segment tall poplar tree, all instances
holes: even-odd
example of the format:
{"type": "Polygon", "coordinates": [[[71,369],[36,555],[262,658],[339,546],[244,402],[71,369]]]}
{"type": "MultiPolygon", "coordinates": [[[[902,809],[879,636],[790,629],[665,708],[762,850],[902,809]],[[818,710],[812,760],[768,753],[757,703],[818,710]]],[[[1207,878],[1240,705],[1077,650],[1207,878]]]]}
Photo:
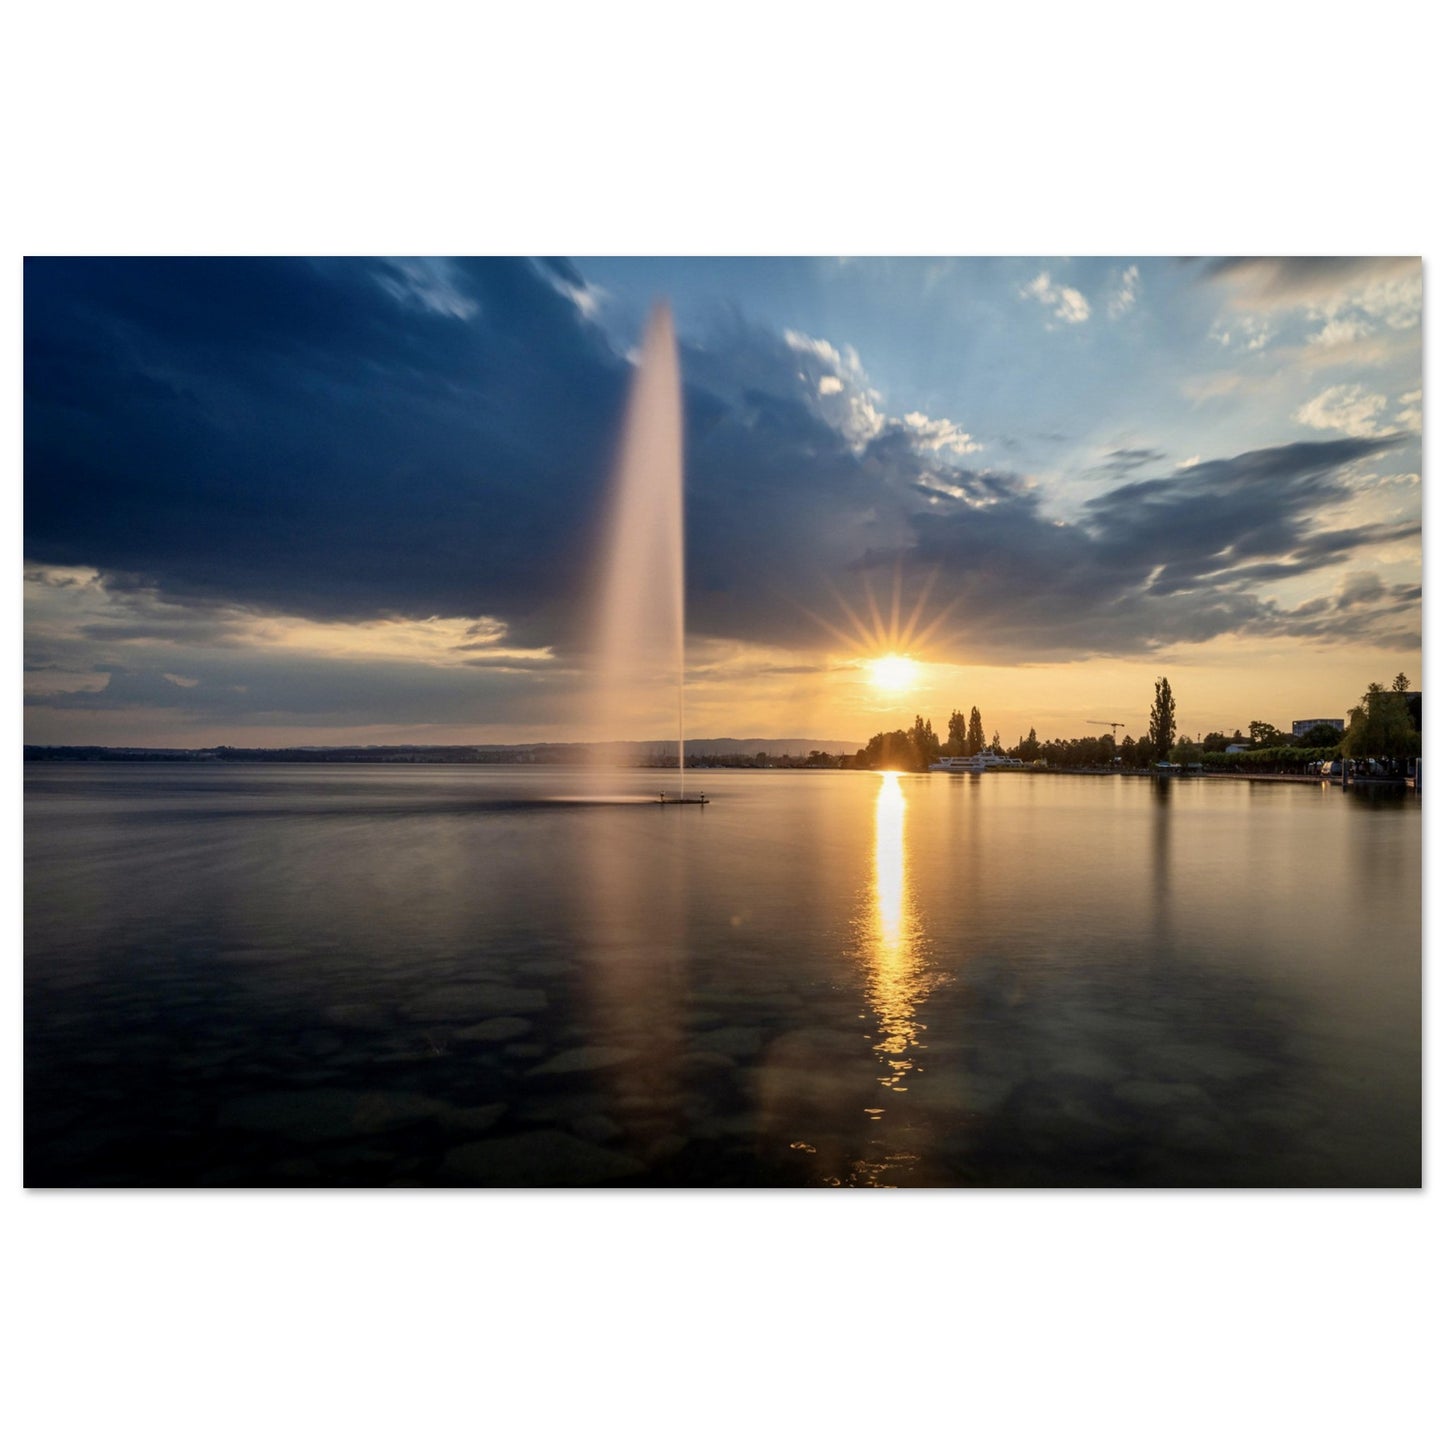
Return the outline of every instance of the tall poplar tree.
{"type": "Polygon", "coordinates": [[[1166,760],[1173,745],[1175,734],[1175,702],[1167,676],[1156,679],[1156,695],[1150,716],[1149,743],[1157,761],[1166,760]]]}
{"type": "Polygon", "coordinates": [[[947,748],[950,756],[962,756],[966,754],[967,744],[967,720],[962,712],[954,709],[948,722],[947,748]]]}
{"type": "Polygon", "coordinates": [[[977,707],[972,707],[970,714],[966,737],[965,756],[974,756],[982,750],[985,741],[980,712],[977,707]]]}

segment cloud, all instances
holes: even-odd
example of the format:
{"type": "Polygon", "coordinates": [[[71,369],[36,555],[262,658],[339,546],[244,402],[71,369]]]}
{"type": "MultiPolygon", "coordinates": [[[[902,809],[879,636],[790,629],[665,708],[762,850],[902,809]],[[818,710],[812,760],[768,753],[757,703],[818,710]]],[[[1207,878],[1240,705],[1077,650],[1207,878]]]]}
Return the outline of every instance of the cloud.
{"type": "Polygon", "coordinates": [[[29,260],[25,269],[25,530],[28,556],[151,580],[171,599],[236,601],[298,616],[359,620],[380,615],[509,617],[515,634],[552,632],[558,577],[576,573],[588,548],[613,450],[629,368],[538,266],[512,261],[459,261],[420,273],[409,262],[29,260]],[[469,305],[439,303],[440,279],[469,305]]]}
{"type": "Polygon", "coordinates": [[[1407,430],[1418,431],[1422,428],[1422,389],[1416,389],[1401,395],[1396,399],[1400,409],[1395,418],[1396,425],[1407,430]]]}
{"type": "Polygon", "coordinates": [[[1419,258],[1247,258],[1212,262],[1202,273],[1206,282],[1221,289],[1230,309],[1210,333],[1223,344],[1248,351],[1259,350],[1286,327],[1298,343],[1279,350],[1279,361],[1309,373],[1332,368],[1378,366],[1396,362],[1418,371],[1418,350],[1424,280],[1419,258]]]}
{"type": "Polygon", "coordinates": [[[1181,389],[1186,396],[1197,402],[1208,401],[1233,394],[1245,385],[1247,378],[1239,372],[1227,371],[1189,379],[1182,384],[1181,389]]]}
{"type": "Polygon", "coordinates": [[[784,330],[783,339],[797,355],[804,370],[799,373],[800,379],[811,382],[820,404],[815,408],[818,414],[837,427],[855,448],[862,449],[883,429],[888,420],[882,409],[882,396],[870,383],[856,351],[847,345],[840,349],[828,341],[811,337],[793,330],[784,330]]]}
{"type": "Polygon", "coordinates": [[[1380,416],[1387,404],[1387,399],[1383,394],[1367,393],[1362,386],[1355,384],[1342,384],[1327,389],[1308,401],[1293,414],[1293,419],[1315,429],[1341,431],[1351,436],[1379,436],[1385,429],[1379,424],[1380,416]]]}
{"type": "Polygon", "coordinates": [[[1363,603],[1373,602],[1385,595],[1386,590],[1378,575],[1372,572],[1354,572],[1346,575],[1337,591],[1335,602],[1337,609],[1346,610],[1363,603]]]}
{"type": "Polygon", "coordinates": [[[947,418],[931,418],[921,411],[908,412],[902,419],[886,415],[881,393],[872,386],[855,349],[849,346],[838,347],[828,341],[786,329],[782,337],[804,364],[798,378],[815,387],[815,413],[840,431],[860,453],[887,429],[902,427],[910,433],[916,445],[928,451],[948,451],[963,455],[982,448],[965,429],[947,418]]]}
{"type": "Polygon", "coordinates": [[[908,412],[903,419],[903,424],[911,433],[917,445],[929,451],[949,450],[960,455],[975,452],[981,449],[981,444],[973,440],[970,434],[946,418],[931,419],[921,412],[908,412]]]}
{"type": "Polygon", "coordinates": [[[1108,313],[1111,319],[1117,319],[1132,309],[1138,299],[1139,289],[1139,269],[1137,265],[1130,265],[1124,269],[1118,278],[1115,289],[1108,301],[1108,313]]]}
{"type": "Polygon", "coordinates": [[[1251,353],[1263,350],[1275,336],[1275,329],[1267,319],[1251,315],[1234,316],[1228,323],[1217,322],[1210,332],[1210,337],[1224,347],[1251,353]]]}
{"type": "Polygon", "coordinates": [[[1093,477],[1118,478],[1129,474],[1143,467],[1164,459],[1166,453],[1150,448],[1120,448],[1108,452],[1100,463],[1086,470],[1085,475],[1093,477]]]}
{"type": "Polygon", "coordinates": [[[1307,339],[1307,345],[1337,348],[1355,342],[1371,335],[1374,329],[1370,323],[1362,318],[1344,319],[1337,317],[1330,320],[1316,333],[1307,339]]]}
{"type": "Polygon", "coordinates": [[[376,275],[375,279],[385,293],[406,304],[414,304],[425,310],[463,321],[472,319],[478,311],[478,302],[459,288],[457,274],[447,260],[433,259],[393,259],[389,264],[389,269],[376,275]]]}
{"type": "Polygon", "coordinates": [[[1394,311],[1408,302],[1418,289],[1421,266],[1418,257],[1267,257],[1263,258],[1227,258],[1208,263],[1202,274],[1207,281],[1225,286],[1235,307],[1246,310],[1309,307],[1329,313],[1361,297],[1360,304],[1394,311]]]}
{"type": "MultiPolygon", "coordinates": [[[[1326,572],[1391,544],[1418,539],[1418,523],[1409,521],[1328,528],[1318,519],[1351,495],[1341,476],[1346,466],[1398,444],[1399,437],[1300,443],[1199,462],[1185,470],[1123,485],[1086,503],[1078,523],[1045,516],[1033,495],[1011,488],[992,508],[958,508],[920,518],[912,547],[868,559],[874,567],[900,566],[906,575],[935,577],[935,595],[950,596],[962,621],[961,645],[975,657],[1019,660],[1135,653],[1231,634],[1320,636],[1309,615],[1271,601],[1264,588],[1326,572]]],[[[1380,633],[1394,638],[1419,627],[1406,599],[1393,595],[1357,622],[1354,638],[1380,633]]]]}
{"type": "Polygon", "coordinates": [[[1054,308],[1052,314],[1057,318],[1071,324],[1078,324],[1087,320],[1091,313],[1088,301],[1078,290],[1065,286],[1057,286],[1052,283],[1048,272],[1044,271],[1019,291],[1020,297],[1033,298],[1045,306],[1054,308]]]}

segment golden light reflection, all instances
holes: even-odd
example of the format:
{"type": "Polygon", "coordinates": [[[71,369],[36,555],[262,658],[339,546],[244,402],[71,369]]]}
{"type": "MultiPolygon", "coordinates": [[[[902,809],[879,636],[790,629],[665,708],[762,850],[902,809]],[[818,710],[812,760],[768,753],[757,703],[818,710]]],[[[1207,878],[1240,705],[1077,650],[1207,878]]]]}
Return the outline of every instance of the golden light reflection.
{"type": "Polygon", "coordinates": [[[875,843],[871,906],[859,923],[867,971],[866,997],[877,1021],[873,1047],[885,1069],[878,1082],[896,1092],[906,1092],[905,1077],[918,1066],[914,1055],[923,1047],[917,1009],[928,991],[919,920],[908,884],[905,839],[906,802],[897,772],[882,773],[875,808],[875,843]]]}

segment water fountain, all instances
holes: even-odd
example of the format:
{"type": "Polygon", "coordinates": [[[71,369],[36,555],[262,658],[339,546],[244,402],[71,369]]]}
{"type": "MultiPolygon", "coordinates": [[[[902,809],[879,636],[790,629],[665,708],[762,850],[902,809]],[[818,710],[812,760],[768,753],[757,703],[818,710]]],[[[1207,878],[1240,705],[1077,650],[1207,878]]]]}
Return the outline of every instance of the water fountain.
{"type": "MultiPolygon", "coordinates": [[[[653,735],[670,732],[670,707],[662,702],[675,688],[678,737],[677,796],[659,793],[659,802],[706,803],[704,795],[684,792],[683,693],[685,650],[682,404],[677,351],[670,309],[659,302],[649,319],[625,415],[606,553],[608,559],[599,621],[597,685],[594,700],[594,722],[604,737],[619,738],[640,727],[653,735]]],[[[616,765],[621,759],[604,751],[601,762],[616,765]]]]}

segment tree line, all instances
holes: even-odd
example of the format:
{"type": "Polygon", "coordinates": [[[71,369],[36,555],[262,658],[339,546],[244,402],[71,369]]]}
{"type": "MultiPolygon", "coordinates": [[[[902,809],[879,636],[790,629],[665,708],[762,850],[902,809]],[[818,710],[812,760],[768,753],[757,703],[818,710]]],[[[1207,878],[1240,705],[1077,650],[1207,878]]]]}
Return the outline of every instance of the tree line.
{"type": "MultiPolygon", "coordinates": [[[[1403,771],[1407,761],[1421,752],[1418,694],[1411,694],[1409,678],[1400,672],[1389,689],[1371,682],[1358,707],[1351,709],[1346,731],[1320,723],[1298,739],[1261,720],[1251,720],[1248,733],[1211,732],[1198,739],[1177,733],[1175,697],[1167,677],[1157,678],[1148,729],[1137,739],[1129,734],[1117,742],[1114,733],[1066,739],[1040,740],[1034,728],[1005,750],[996,730],[989,745],[994,751],[1027,763],[1062,769],[1096,768],[1149,769],[1164,761],[1221,771],[1305,771],[1311,764],[1341,756],[1381,760],[1389,771],[1403,771]],[[1232,745],[1245,751],[1227,752],[1232,745]]],[[[840,767],[924,771],[942,756],[973,757],[985,748],[983,723],[979,709],[972,706],[967,716],[956,709],[950,716],[946,738],[940,740],[930,719],[916,714],[912,727],[876,734],[853,757],[840,759],[840,767]]]]}

